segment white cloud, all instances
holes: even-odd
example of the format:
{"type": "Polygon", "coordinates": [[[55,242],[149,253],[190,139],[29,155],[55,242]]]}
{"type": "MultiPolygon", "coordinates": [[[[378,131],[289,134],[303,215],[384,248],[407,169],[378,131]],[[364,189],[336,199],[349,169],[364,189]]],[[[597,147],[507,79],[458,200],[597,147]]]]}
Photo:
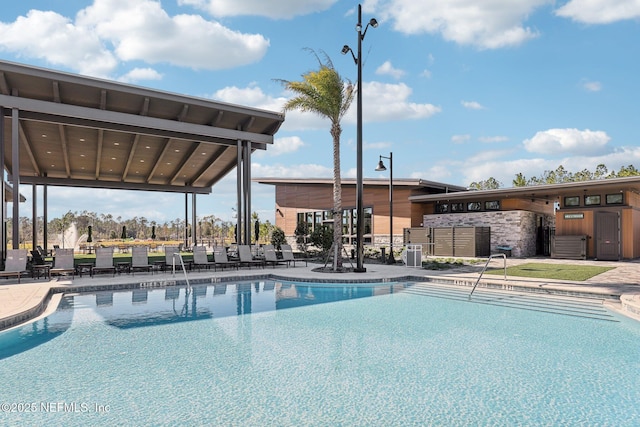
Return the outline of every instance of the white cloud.
{"type": "Polygon", "coordinates": [[[129,83],[130,82],[135,82],[143,80],[162,80],[162,74],[151,68],[135,68],[118,79],[120,81],[129,83]]]}
{"type": "Polygon", "coordinates": [[[460,144],[469,141],[471,138],[472,137],[468,134],[462,134],[458,135],[454,135],[451,137],[451,141],[455,144],[460,144]]]}
{"type": "Polygon", "coordinates": [[[254,0],[178,0],[178,5],[190,5],[205,11],[216,17],[243,16],[263,16],[275,19],[288,19],[300,15],[304,15],[322,11],[329,9],[338,0],[280,0],[276,1],[254,0]]]}
{"type": "Polygon", "coordinates": [[[530,152],[543,153],[550,156],[561,153],[590,154],[603,153],[605,150],[610,138],[604,131],[579,130],[575,129],[552,129],[537,132],[531,139],[526,139],[523,143],[526,150],[530,152]]]}
{"type": "Polygon", "coordinates": [[[582,83],[582,87],[586,90],[590,92],[597,92],[601,90],[602,90],[602,85],[600,82],[594,81],[583,81],[582,83]]]}
{"type": "Polygon", "coordinates": [[[624,20],[636,19],[640,18],[640,2],[636,0],[571,0],[555,11],[556,15],[571,19],[574,21],[591,24],[607,24],[624,20]]]}
{"type": "MultiPolygon", "coordinates": [[[[392,84],[386,84],[378,82],[363,83],[363,120],[366,122],[382,122],[398,120],[411,120],[428,118],[435,114],[440,112],[441,108],[428,103],[421,104],[407,101],[412,93],[412,89],[404,83],[392,84]]],[[[356,102],[354,101],[345,119],[351,123],[356,123],[356,102]]]]}
{"type": "Polygon", "coordinates": [[[150,0],[140,0],[133,2],[126,0],[94,0],[94,4],[77,13],[76,25],[94,30],[97,35],[113,44],[118,57],[126,61],[141,60],[151,63],[167,63],[199,69],[222,69],[231,68],[256,62],[264,56],[269,45],[269,41],[259,34],[244,34],[227,28],[215,21],[208,21],[198,15],[177,15],[171,18],[158,2],[150,0]]]}
{"type": "Polygon", "coordinates": [[[484,49],[493,49],[518,45],[539,35],[537,31],[524,25],[524,21],[538,8],[553,3],[553,0],[522,0],[514,1],[492,0],[461,0],[453,1],[431,0],[377,0],[373,5],[382,18],[393,22],[393,29],[406,34],[418,34],[422,33],[439,34],[446,40],[463,45],[472,45],[484,49]]]}
{"type": "Polygon", "coordinates": [[[268,147],[266,153],[270,156],[278,156],[284,154],[292,153],[297,151],[302,148],[305,144],[301,138],[297,136],[288,136],[290,137],[276,138],[272,147],[268,147]]]}
{"type": "Polygon", "coordinates": [[[280,164],[272,165],[268,165],[252,162],[252,176],[254,179],[260,177],[294,178],[324,178],[333,176],[333,170],[324,166],[313,164],[290,164],[284,165],[280,164]]]}
{"type": "Polygon", "coordinates": [[[485,107],[479,103],[475,101],[464,101],[464,100],[460,102],[465,108],[473,110],[480,110],[485,109],[485,107]]]}
{"type": "Polygon", "coordinates": [[[375,73],[379,75],[388,75],[396,79],[400,79],[405,75],[405,71],[400,69],[394,68],[390,61],[386,61],[376,69],[375,73]]]}
{"type": "Polygon", "coordinates": [[[509,138],[505,136],[491,136],[487,137],[480,137],[477,139],[481,142],[486,143],[494,143],[505,142],[509,140],[509,138]]]}
{"type": "Polygon", "coordinates": [[[12,23],[0,23],[0,50],[14,53],[19,56],[32,57],[44,60],[51,64],[73,68],[83,74],[102,77],[106,77],[117,65],[117,59],[105,46],[103,42],[91,28],[75,25],[67,18],[54,12],[47,12],[32,10],[25,16],[20,16],[12,23]]]}
{"type": "Polygon", "coordinates": [[[120,61],[144,61],[148,63],[166,63],[198,69],[219,69],[232,68],[257,62],[264,56],[269,46],[269,41],[260,34],[246,34],[231,30],[214,21],[208,21],[197,15],[183,15],[169,16],[158,1],[148,0],[94,0],[93,4],[79,11],[74,20],[56,13],[33,10],[11,23],[0,23],[0,49],[21,56],[43,59],[51,64],[67,67],[83,74],[109,78],[120,61]]]}

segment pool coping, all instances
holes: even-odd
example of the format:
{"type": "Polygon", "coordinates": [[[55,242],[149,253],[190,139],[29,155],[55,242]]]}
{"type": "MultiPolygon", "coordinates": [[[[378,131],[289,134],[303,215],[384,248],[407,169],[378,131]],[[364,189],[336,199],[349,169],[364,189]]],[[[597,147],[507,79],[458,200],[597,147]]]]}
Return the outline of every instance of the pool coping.
{"type": "MultiPolygon", "coordinates": [[[[419,283],[435,283],[467,287],[470,291],[477,282],[479,288],[495,289],[519,292],[528,292],[546,295],[558,295],[579,298],[594,298],[606,301],[608,307],[628,317],[640,321],[640,288],[638,293],[616,292],[615,287],[604,286],[600,288],[586,285],[581,282],[571,282],[545,281],[517,278],[498,279],[494,278],[484,278],[478,280],[477,274],[449,274],[431,275],[401,274],[386,277],[378,276],[374,277],[368,274],[366,278],[342,278],[333,273],[327,277],[300,277],[267,272],[225,276],[203,277],[187,277],[190,285],[200,285],[257,280],[274,280],[295,282],[331,284],[381,284],[402,281],[409,281],[419,283]]],[[[116,283],[90,283],[74,284],[72,280],[51,281],[47,284],[29,284],[34,288],[29,300],[22,308],[9,313],[0,319],[0,332],[34,321],[47,311],[54,295],[69,293],[86,293],[147,288],[164,288],[174,286],[183,287],[187,285],[187,278],[165,277],[156,279],[147,277],[143,280],[134,280],[116,283]]]]}

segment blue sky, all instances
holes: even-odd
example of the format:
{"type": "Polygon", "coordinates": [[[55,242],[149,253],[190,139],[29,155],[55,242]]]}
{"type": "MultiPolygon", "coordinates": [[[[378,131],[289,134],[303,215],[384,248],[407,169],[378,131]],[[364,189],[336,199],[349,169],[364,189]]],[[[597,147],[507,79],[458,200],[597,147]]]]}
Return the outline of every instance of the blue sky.
{"type": "MultiPolygon", "coordinates": [[[[461,185],[493,177],[508,187],[519,171],[529,178],[561,165],[574,172],[603,163],[611,170],[630,164],[640,167],[638,140],[638,96],[640,92],[640,0],[421,0],[363,0],[363,23],[375,16],[380,27],[370,28],[363,43],[364,177],[386,178],[388,173],[374,172],[379,156],[393,152],[395,177],[418,178],[461,185]]],[[[131,84],[277,111],[290,96],[275,79],[299,80],[304,72],[317,68],[317,61],[305,48],[326,52],[343,78],[356,82],[357,70],[351,57],[339,54],[344,44],[357,47],[357,2],[340,0],[46,0],[8,2],[0,11],[0,55],[1,59],[127,82],[131,84]]],[[[252,177],[332,177],[332,152],[329,123],[313,115],[290,112],[270,149],[252,156],[252,177]]],[[[128,218],[136,216],[162,222],[184,216],[183,195],[111,191],[89,206],[85,202],[88,189],[49,189],[49,216],[86,210],[128,218]]],[[[231,220],[235,203],[235,172],[213,187],[212,195],[198,197],[198,213],[231,220]]],[[[356,102],[343,122],[341,158],[343,177],[355,177],[356,102]]],[[[274,187],[253,184],[253,208],[263,220],[274,220],[274,187]]],[[[30,201],[21,212],[30,214],[30,201]]],[[[29,198],[29,187],[21,190],[29,198]]]]}

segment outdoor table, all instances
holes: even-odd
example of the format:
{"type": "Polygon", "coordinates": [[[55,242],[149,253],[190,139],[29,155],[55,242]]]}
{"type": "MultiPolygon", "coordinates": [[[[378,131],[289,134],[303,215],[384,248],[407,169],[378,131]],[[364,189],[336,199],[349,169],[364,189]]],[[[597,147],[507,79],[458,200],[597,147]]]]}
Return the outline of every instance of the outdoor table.
{"type": "Polygon", "coordinates": [[[34,278],[38,278],[38,280],[42,274],[45,278],[49,279],[51,278],[50,271],[51,265],[47,264],[44,264],[40,265],[33,265],[32,268],[34,278]]]}
{"type": "Polygon", "coordinates": [[[116,271],[120,274],[123,272],[130,273],[131,269],[131,263],[129,262],[117,262],[116,265],[116,271]]]}
{"type": "Polygon", "coordinates": [[[77,264],[76,269],[80,277],[82,277],[83,272],[89,272],[89,273],[92,278],[92,272],[94,264],[92,263],[81,263],[77,264]]]}

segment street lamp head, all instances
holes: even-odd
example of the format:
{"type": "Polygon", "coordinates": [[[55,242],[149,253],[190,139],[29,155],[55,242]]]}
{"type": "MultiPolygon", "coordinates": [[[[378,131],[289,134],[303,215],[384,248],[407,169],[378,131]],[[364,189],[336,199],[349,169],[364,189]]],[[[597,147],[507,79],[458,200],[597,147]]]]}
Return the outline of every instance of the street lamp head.
{"type": "Polygon", "coordinates": [[[351,49],[348,45],[344,45],[341,51],[342,54],[344,55],[348,53],[348,52],[352,50],[351,49]]]}
{"type": "Polygon", "coordinates": [[[371,18],[369,22],[369,25],[373,27],[373,28],[377,28],[378,27],[378,23],[376,19],[375,18],[371,18]]]}
{"type": "Polygon", "coordinates": [[[376,167],[375,171],[386,171],[387,169],[384,164],[382,160],[380,159],[377,167],[376,167]]]}

